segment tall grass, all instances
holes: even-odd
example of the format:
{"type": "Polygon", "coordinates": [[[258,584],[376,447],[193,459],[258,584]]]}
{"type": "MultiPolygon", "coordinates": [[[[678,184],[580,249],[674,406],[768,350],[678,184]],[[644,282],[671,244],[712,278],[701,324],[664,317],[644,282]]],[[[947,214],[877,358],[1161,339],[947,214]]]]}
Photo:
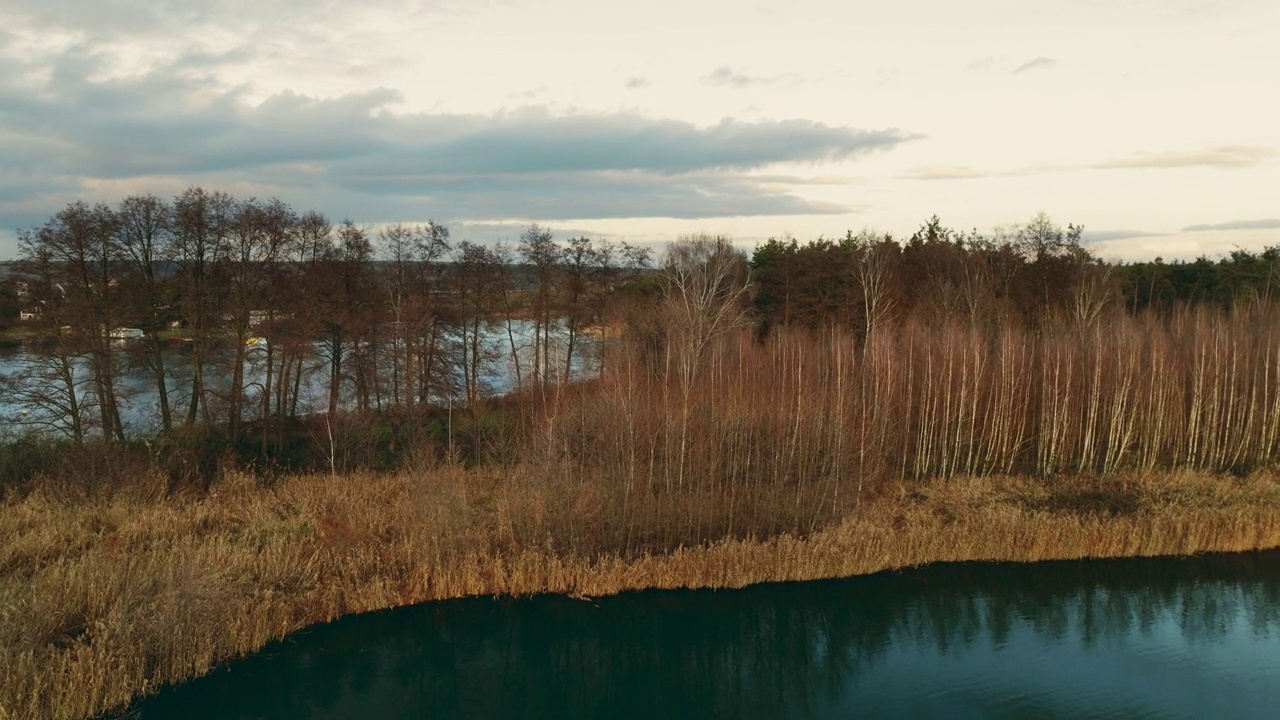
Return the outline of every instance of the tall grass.
{"type": "MultiPolygon", "coordinates": [[[[594,596],[645,588],[738,587],[755,582],[827,578],[946,560],[1027,560],[1234,551],[1280,545],[1280,477],[1262,472],[1240,480],[1192,473],[1063,479],[1051,484],[1022,477],[956,478],[944,483],[890,483],[852,515],[814,532],[788,530],[755,539],[722,538],[660,550],[646,547],[721,534],[708,510],[688,511],[679,503],[649,498],[625,507],[626,485],[602,486],[537,465],[468,470],[450,465],[403,473],[288,477],[266,489],[247,476],[226,477],[206,495],[186,494],[156,500],[142,480],[134,490],[94,502],[68,503],[35,491],[0,508],[0,718],[81,718],[96,715],[167,684],[202,675],[218,664],[307,625],[362,611],[459,596],[550,592],[594,596]]],[[[737,527],[785,528],[794,510],[772,491],[768,480],[757,495],[743,489],[729,492],[737,527]]],[[[692,502],[710,502],[702,492],[692,502]]]]}

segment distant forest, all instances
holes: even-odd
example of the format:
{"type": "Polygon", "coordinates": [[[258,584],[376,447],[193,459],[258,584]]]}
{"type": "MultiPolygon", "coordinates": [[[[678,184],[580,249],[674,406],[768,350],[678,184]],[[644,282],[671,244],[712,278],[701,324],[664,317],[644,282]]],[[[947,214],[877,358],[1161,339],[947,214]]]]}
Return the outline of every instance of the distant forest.
{"type": "Polygon", "coordinates": [[[1192,262],[1155,260],[1133,263],[1111,263],[1098,258],[1081,242],[1082,226],[1061,227],[1042,213],[1024,225],[991,235],[951,230],[935,215],[905,240],[865,233],[802,243],[790,237],[773,238],[755,249],[751,259],[752,276],[758,287],[755,307],[760,323],[819,325],[834,323],[865,324],[868,312],[900,317],[918,313],[944,318],[958,313],[976,322],[1006,322],[1012,319],[1033,326],[1054,315],[1066,313],[1082,319],[1109,309],[1124,309],[1135,314],[1150,307],[1167,312],[1180,305],[1209,305],[1225,309],[1244,303],[1268,303],[1280,295],[1280,243],[1256,254],[1240,249],[1216,260],[1201,257],[1192,262]]]}
{"type": "MultiPolygon", "coordinates": [[[[1130,263],[1100,260],[1081,240],[1083,226],[1060,226],[1042,213],[1026,224],[986,234],[949,228],[935,215],[906,239],[869,232],[802,241],[789,236],[774,237],[754,248],[748,259],[755,287],[754,318],[765,329],[774,324],[865,324],[866,279],[854,271],[863,252],[880,257],[897,286],[882,289],[896,316],[916,312],[1017,314],[1024,323],[1037,324],[1046,314],[1066,310],[1082,283],[1096,285],[1107,301],[1132,313],[1151,307],[1167,312],[1180,304],[1208,304],[1227,309],[1239,303],[1270,302],[1280,288],[1280,243],[1254,253],[1240,248],[1216,259],[1201,256],[1192,261],[1155,259],[1130,263]]],[[[103,245],[113,277],[135,281],[152,273],[165,287],[157,288],[165,317],[181,317],[181,275],[191,276],[193,260],[206,264],[211,277],[226,274],[239,235],[240,260],[290,268],[289,276],[341,259],[370,267],[363,277],[370,295],[388,292],[386,285],[409,280],[401,274],[407,266],[439,265],[435,280],[442,280],[447,268],[467,258],[505,267],[501,279],[517,293],[549,279],[581,282],[560,271],[548,277],[549,265],[577,264],[582,272],[616,283],[623,268],[628,279],[650,269],[648,248],[580,238],[555,243],[548,228],[533,225],[517,242],[488,247],[469,242],[451,243],[449,228],[432,222],[422,226],[391,225],[376,233],[346,221],[335,227],[319,212],[299,214],[281,201],[238,200],[226,194],[194,188],[170,202],[150,196],[128,198],[114,208],[73,203],[40,228],[20,231],[21,260],[0,263],[0,332],[24,326],[19,315],[34,304],[24,286],[42,249],[55,251],[75,225],[87,233],[95,222],[101,232],[114,237],[114,248],[103,245]],[[207,224],[209,248],[193,235],[192,222],[207,224]]],[[[150,315],[134,289],[132,308],[123,308],[119,320],[146,329],[150,315]]],[[[275,294],[262,287],[260,302],[275,294]]]]}

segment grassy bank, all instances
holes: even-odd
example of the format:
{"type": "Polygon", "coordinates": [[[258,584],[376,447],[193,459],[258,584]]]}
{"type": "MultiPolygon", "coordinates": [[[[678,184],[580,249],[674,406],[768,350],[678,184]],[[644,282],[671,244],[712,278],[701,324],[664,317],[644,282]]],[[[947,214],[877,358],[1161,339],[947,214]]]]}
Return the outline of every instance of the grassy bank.
{"type": "MultiPolygon", "coordinates": [[[[184,681],[301,627],[356,612],[458,596],[550,592],[594,596],[644,588],[737,587],[758,582],[838,577],[946,560],[1033,560],[1237,551],[1280,546],[1280,473],[1265,469],[1240,478],[1187,472],[1037,479],[1005,476],[893,482],[811,531],[739,534],[704,529],[705,542],[677,531],[641,538],[636,527],[679,524],[689,506],[724,501],[694,487],[674,503],[648,493],[622,493],[574,477],[515,467],[466,469],[444,464],[395,474],[287,477],[267,487],[247,476],[231,474],[204,493],[164,495],[164,478],[144,479],[105,498],[65,499],[39,489],[21,498],[10,496],[0,512],[0,718],[83,718],[107,711],[167,683],[184,681]]],[[[769,509],[788,504],[764,487],[733,502],[761,528],[769,509]]]]}

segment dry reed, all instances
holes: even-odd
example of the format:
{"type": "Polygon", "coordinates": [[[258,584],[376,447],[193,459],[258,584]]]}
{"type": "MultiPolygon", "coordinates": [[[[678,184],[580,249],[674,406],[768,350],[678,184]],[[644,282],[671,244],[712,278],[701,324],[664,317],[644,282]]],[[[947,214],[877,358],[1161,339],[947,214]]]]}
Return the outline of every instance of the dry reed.
{"type": "MultiPolygon", "coordinates": [[[[607,492],[569,476],[531,475],[529,469],[473,470],[447,467],[399,475],[289,478],[268,490],[241,476],[225,481],[206,497],[176,497],[158,502],[122,496],[106,502],[66,504],[36,493],[0,508],[0,668],[0,718],[82,718],[108,711],[168,683],[183,681],[307,625],[356,612],[466,595],[518,595],[547,592],[594,596],[644,588],[737,587],[759,582],[840,577],[929,562],[953,560],[1029,560],[1235,551],[1280,545],[1280,485],[1274,472],[1232,480],[1192,473],[1063,479],[1051,482],[1001,476],[890,484],[856,514],[813,533],[782,532],[770,537],[710,540],[661,552],[639,551],[620,510],[625,488],[607,492]]],[[[767,492],[762,498],[737,498],[739,513],[759,519],[776,499],[767,492]]],[[[686,522],[684,514],[656,501],[630,512],[686,522]]]]}

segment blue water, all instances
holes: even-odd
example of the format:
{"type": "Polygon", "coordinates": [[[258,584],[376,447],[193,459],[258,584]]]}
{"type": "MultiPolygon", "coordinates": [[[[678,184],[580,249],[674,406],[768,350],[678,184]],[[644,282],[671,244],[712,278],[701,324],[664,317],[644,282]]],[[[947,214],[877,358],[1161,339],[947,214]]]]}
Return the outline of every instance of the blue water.
{"type": "Polygon", "coordinates": [[[350,618],[305,631],[198,681],[168,691],[133,709],[142,718],[835,718],[890,717],[995,718],[1280,718],[1280,552],[1274,552],[1193,558],[1044,563],[1035,565],[975,564],[944,565],[846,580],[761,586],[738,591],[645,592],[587,602],[559,597],[507,600],[475,599],[430,604],[350,618]]]}

